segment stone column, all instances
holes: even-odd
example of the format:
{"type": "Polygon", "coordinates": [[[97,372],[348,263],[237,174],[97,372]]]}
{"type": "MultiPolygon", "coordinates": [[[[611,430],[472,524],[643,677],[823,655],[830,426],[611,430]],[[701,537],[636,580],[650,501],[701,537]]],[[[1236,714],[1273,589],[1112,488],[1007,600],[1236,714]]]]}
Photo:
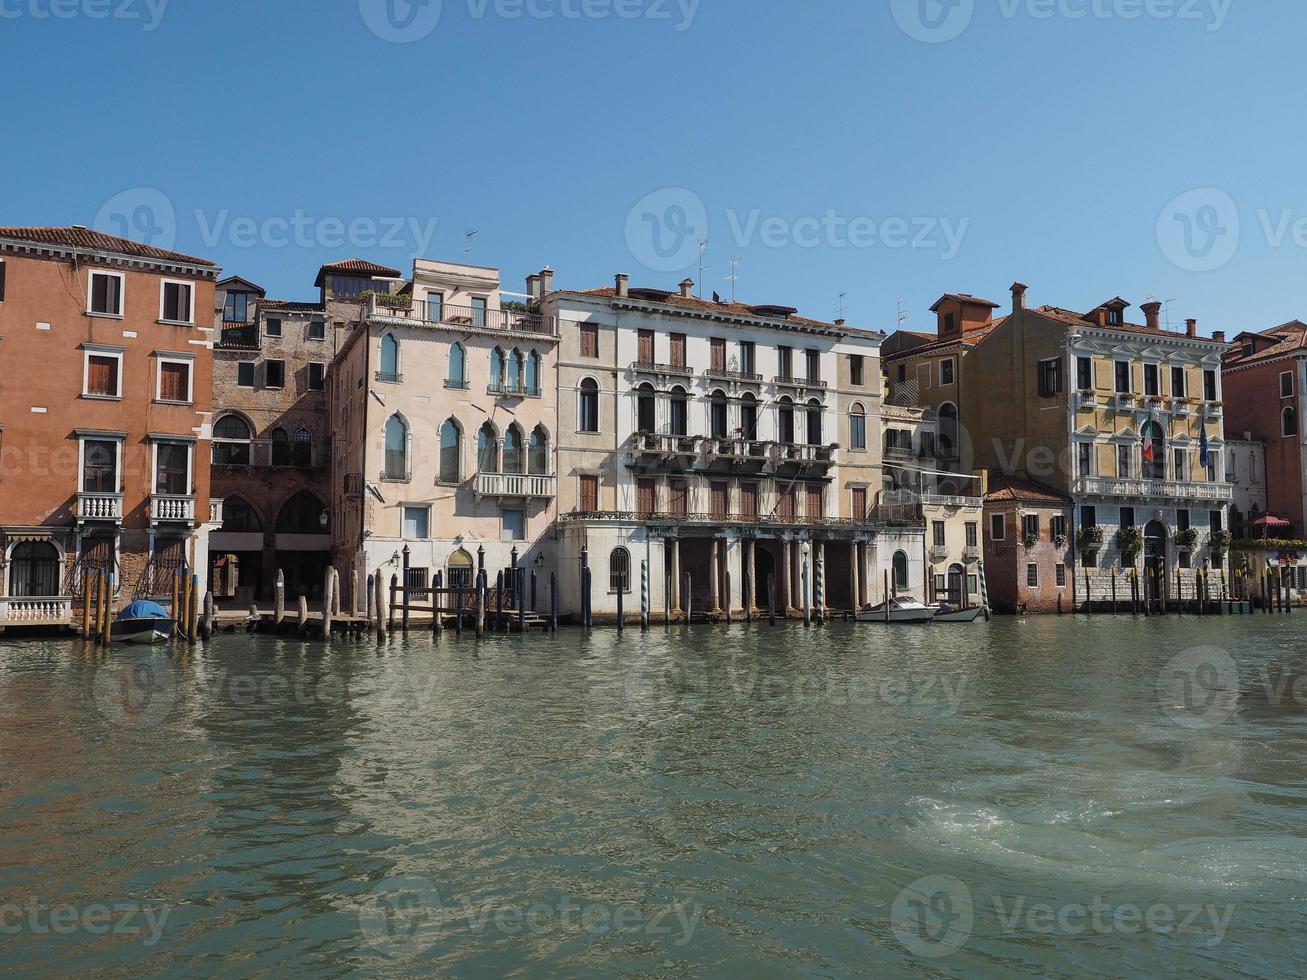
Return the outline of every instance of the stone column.
{"type": "Polygon", "coordinates": [[[684,609],[684,597],[682,593],[681,558],[681,542],[678,536],[672,540],[672,583],[673,609],[679,611],[684,609]]]}
{"type": "Polygon", "coordinates": [[[709,571],[710,587],[710,611],[716,613],[721,611],[720,598],[720,570],[719,553],[722,543],[720,539],[713,537],[710,541],[710,567],[709,571]]]}

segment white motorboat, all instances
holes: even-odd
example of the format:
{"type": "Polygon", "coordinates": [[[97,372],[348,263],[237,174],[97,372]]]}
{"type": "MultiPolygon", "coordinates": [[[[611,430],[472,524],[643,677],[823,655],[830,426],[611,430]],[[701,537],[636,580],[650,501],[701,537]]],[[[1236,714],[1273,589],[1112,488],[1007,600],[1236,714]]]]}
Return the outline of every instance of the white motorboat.
{"type": "Polygon", "coordinates": [[[938,611],[936,607],[924,605],[910,596],[895,596],[886,603],[864,609],[856,615],[858,622],[890,624],[925,624],[935,619],[938,611]]]}
{"type": "Polygon", "coordinates": [[[938,611],[932,622],[951,624],[967,624],[974,623],[983,612],[983,608],[979,606],[963,609],[954,608],[947,603],[940,602],[934,608],[938,611]]]}

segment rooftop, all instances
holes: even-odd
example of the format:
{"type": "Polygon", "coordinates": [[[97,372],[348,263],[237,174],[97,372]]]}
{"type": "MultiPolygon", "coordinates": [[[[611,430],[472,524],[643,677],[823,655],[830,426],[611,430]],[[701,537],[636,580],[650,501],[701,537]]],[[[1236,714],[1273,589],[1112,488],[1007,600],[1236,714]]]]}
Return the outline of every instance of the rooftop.
{"type": "Polygon", "coordinates": [[[360,258],[352,258],[321,266],[314,284],[316,288],[321,287],[327,275],[332,274],[340,274],[356,276],[373,276],[396,279],[402,276],[401,271],[393,268],[382,266],[360,258]]]}
{"type": "Polygon", "coordinates": [[[29,242],[63,248],[80,249],[113,253],[171,263],[198,265],[216,268],[216,264],[208,260],[160,248],[111,235],[81,226],[61,227],[0,227],[0,238],[29,242]]]}

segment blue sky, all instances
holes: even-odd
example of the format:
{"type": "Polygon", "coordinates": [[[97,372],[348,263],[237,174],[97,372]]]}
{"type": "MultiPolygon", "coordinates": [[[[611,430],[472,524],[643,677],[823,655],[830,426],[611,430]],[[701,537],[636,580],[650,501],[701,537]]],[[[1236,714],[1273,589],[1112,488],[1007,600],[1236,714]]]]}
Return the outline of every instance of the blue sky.
{"type": "Polygon", "coordinates": [[[1031,284],[1030,301],[1086,309],[1111,296],[1168,301],[1173,324],[1198,316],[1202,331],[1260,329],[1306,313],[1307,222],[1300,41],[1307,27],[1307,5],[1291,0],[745,0],[433,0],[341,0],[312,5],[271,0],[0,0],[0,50],[11,82],[0,224],[98,224],[205,256],[287,298],[308,297],[317,265],[354,254],[404,268],[415,253],[502,267],[507,287],[548,263],[562,286],[592,287],[628,271],[634,283],[672,288],[686,273],[697,277],[698,238],[707,237],[705,291],[730,295],[731,257],[739,257],[738,297],[832,318],[843,300],[851,323],[891,330],[902,299],[909,327],[930,328],[929,306],[943,291],[973,291],[1005,304],[1014,278],[1031,284]]]}

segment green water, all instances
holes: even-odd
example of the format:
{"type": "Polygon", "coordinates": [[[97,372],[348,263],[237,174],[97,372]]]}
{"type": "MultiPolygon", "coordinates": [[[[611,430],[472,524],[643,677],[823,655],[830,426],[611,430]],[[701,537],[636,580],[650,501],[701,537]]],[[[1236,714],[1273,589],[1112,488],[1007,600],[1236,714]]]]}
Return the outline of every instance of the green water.
{"type": "Polygon", "coordinates": [[[117,647],[107,659],[69,641],[5,641],[0,647],[0,967],[7,975],[444,976],[676,977],[1302,975],[1307,843],[1307,617],[1158,620],[1056,618],[950,627],[715,628],[483,640],[427,637],[322,647],[262,638],[222,637],[190,654],[117,647]]]}

